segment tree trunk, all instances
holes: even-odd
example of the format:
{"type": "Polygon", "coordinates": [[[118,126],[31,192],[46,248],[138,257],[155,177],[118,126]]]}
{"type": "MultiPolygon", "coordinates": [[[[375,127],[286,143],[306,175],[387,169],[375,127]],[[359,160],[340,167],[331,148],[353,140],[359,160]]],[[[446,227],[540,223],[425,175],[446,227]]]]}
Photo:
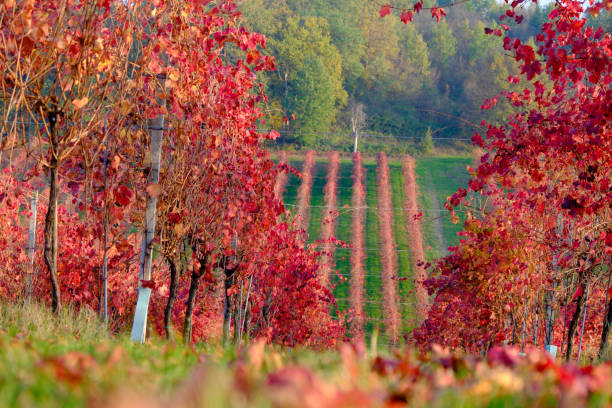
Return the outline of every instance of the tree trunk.
{"type": "Polygon", "coordinates": [[[608,301],[607,308],[607,312],[604,318],[603,324],[601,341],[599,350],[598,357],[601,361],[608,346],[610,330],[610,326],[612,326],[612,298],[608,301]]]}
{"type": "Polygon", "coordinates": [[[176,299],[179,284],[180,276],[179,270],[177,268],[177,263],[176,259],[168,259],[168,263],[170,271],[170,280],[169,295],[167,303],[164,314],[164,326],[166,334],[166,338],[170,340],[172,339],[171,328],[171,320],[174,306],[176,299]]]}
{"type": "Polygon", "coordinates": [[[567,340],[566,355],[565,357],[567,363],[571,359],[573,337],[576,328],[580,317],[583,301],[585,293],[585,287],[581,284],[582,289],[582,293],[581,293],[576,301],[577,305],[571,319],[567,335],[567,340]]]}
{"type": "Polygon", "coordinates": [[[556,282],[554,288],[548,291],[546,299],[546,310],[545,333],[545,346],[550,345],[552,340],[553,329],[554,323],[554,313],[553,304],[555,300],[554,297],[554,291],[556,288],[556,282]]]}
{"type": "Polygon", "coordinates": [[[233,274],[237,268],[236,267],[232,268],[224,268],[224,304],[223,327],[223,345],[226,346],[229,339],[229,334],[230,330],[232,313],[231,314],[231,309],[232,304],[230,295],[228,295],[228,291],[231,287],[233,283],[233,274]]]}
{"type": "Polygon", "coordinates": [[[44,232],[45,239],[44,258],[49,275],[51,286],[52,308],[53,312],[58,312],[60,308],[60,288],[57,271],[58,237],[57,227],[58,225],[58,199],[59,187],[58,182],[59,164],[57,156],[58,140],[54,125],[56,117],[52,116],[51,118],[50,135],[51,153],[49,175],[50,175],[49,188],[49,203],[46,214],[44,232]]]}
{"type": "Polygon", "coordinates": [[[200,267],[198,271],[194,269],[192,272],[190,285],[186,311],[184,323],[184,327],[183,331],[184,339],[183,339],[185,344],[190,344],[192,336],[192,320],[195,303],[197,292],[199,287],[200,279],[203,275],[205,270],[207,261],[206,257],[200,260],[200,267]]]}

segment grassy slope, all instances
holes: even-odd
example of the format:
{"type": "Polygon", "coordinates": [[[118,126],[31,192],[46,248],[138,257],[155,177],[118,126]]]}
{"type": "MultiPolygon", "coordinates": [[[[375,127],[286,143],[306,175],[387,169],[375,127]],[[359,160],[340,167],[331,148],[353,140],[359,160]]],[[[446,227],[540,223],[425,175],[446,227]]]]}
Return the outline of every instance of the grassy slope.
{"type": "Polygon", "coordinates": [[[472,157],[457,156],[459,157],[443,157],[423,158],[416,160],[416,166],[415,170],[419,189],[419,203],[424,209],[423,224],[426,258],[430,260],[443,254],[435,237],[434,224],[434,218],[440,217],[444,237],[448,246],[457,245],[459,238],[456,234],[461,228],[461,223],[453,224],[447,211],[439,213],[427,211],[435,207],[430,192],[433,187],[433,194],[436,198],[439,206],[442,210],[447,197],[457,191],[458,187],[465,186],[469,178],[466,167],[472,161],[472,157]]]}

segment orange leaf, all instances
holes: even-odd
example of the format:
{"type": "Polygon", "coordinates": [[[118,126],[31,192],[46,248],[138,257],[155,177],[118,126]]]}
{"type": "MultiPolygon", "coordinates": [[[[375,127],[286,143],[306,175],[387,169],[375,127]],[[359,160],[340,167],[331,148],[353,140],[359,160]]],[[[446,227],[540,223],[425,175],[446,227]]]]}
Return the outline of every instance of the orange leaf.
{"type": "Polygon", "coordinates": [[[151,198],[155,198],[159,196],[161,192],[161,188],[160,184],[152,184],[148,186],[146,190],[149,195],[151,198]]]}
{"type": "Polygon", "coordinates": [[[89,99],[87,98],[89,97],[84,97],[80,99],[76,99],[72,101],[73,106],[78,110],[82,109],[87,103],[89,99]]]}

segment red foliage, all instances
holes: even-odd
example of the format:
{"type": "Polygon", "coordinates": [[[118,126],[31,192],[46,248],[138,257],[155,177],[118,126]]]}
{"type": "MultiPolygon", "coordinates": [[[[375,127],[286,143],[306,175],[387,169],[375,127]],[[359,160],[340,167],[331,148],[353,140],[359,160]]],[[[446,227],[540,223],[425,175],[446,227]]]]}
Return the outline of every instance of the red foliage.
{"type": "Polygon", "coordinates": [[[378,153],[378,208],[380,228],[380,234],[382,251],[381,256],[384,305],[384,315],[386,331],[391,341],[396,342],[399,335],[399,328],[400,318],[398,310],[397,277],[397,255],[395,251],[395,241],[393,233],[393,209],[389,179],[388,162],[385,153],[378,153]]]}
{"type": "MultiPolygon", "coordinates": [[[[467,214],[461,243],[435,266],[435,277],[428,282],[429,291],[437,294],[430,314],[417,335],[417,340],[425,346],[437,342],[470,350],[479,350],[504,341],[516,342],[526,306],[529,332],[535,329],[534,308],[538,310],[541,337],[547,319],[552,325],[552,343],[561,346],[578,342],[586,295],[590,291],[583,343],[583,349],[595,350],[604,317],[602,303],[607,288],[605,266],[610,264],[610,252],[605,237],[612,227],[610,208],[611,197],[612,141],[609,104],[612,79],[612,39],[609,33],[586,26],[582,3],[575,1],[556,3],[536,40],[538,49],[508,36],[504,37],[504,48],[513,54],[529,84],[521,93],[509,92],[503,95],[520,111],[501,126],[487,125],[486,138],[475,134],[474,143],[489,150],[482,158],[469,183],[469,190],[461,189],[450,198],[446,205],[450,210],[461,204],[472,205],[478,193],[487,200],[477,212],[467,214]],[[546,319],[544,303],[549,301],[553,315],[546,319]],[[575,301],[571,301],[573,292],[577,294],[575,301]]],[[[502,18],[513,17],[517,24],[522,19],[518,12],[523,1],[517,0],[502,18]]],[[[495,105],[496,98],[485,103],[485,108],[495,105]]],[[[569,359],[573,353],[570,347],[564,351],[569,359]]]]}
{"type": "MultiPolygon", "coordinates": [[[[79,147],[61,159],[60,185],[69,180],[70,193],[61,193],[74,199],[78,214],[67,204],[60,207],[58,270],[62,297],[80,307],[99,308],[102,255],[107,249],[112,322],[117,330],[125,327],[134,308],[136,288],[142,283],[154,289],[149,317],[157,331],[164,331],[163,313],[169,294],[169,264],[179,265],[181,272],[172,319],[178,325],[186,313],[185,302],[190,288],[196,293],[192,337],[197,340],[219,336],[222,318],[220,311],[224,299],[217,287],[226,279],[217,272],[227,267],[234,271],[228,293],[234,310],[242,312],[246,319],[234,321],[234,332],[241,323],[251,334],[288,345],[307,344],[324,346],[335,342],[342,334],[342,325],[328,315],[334,297],[320,284],[318,252],[306,245],[306,231],[281,223],[284,208],[275,191],[275,178],[289,168],[275,165],[261,145],[265,139],[278,136],[274,130],[267,135],[256,132],[256,124],[262,113],[258,107],[265,99],[254,71],[273,68],[273,61],[258,51],[266,45],[263,35],[248,32],[239,22],[240,14],[232,0],[216,0],[213,7],[203,6],[201,1],[169,1],[142,4],[145,17],[134,19],[132,28],[139,39],[139,77],[130,83],[132,93],[114,95],[111,111],[95,118],[107,118],[88,125],[87,132],[79,132],[79,147]],[[158,197],[156,240],[162,256],[155,258],[152,279],[139,283],[137,269],[146,195],[158,197]],[[163,134],[160,183],[149,186],[150,146],[146,130],[148,119],[164,117],[163,134]],[[223,59],[225,45],[234,44],[238,59],[232,64],[223,59]],[[103,220],[108,219],[107,248],[102,248],[103,220]],[[102,154],[108,148],[99,141],[108,140],[109,165],[105,166],[102,154]],[[236,294],[247,287],[249,291],[245,301],[236,294]],[[102,122],[107,123],[109,132],[102,134],[102,122]]],[[[305,226],[315,154],[308,154],[301,196],[301,216],[305,226]]],[[[22,283],[4,268],[0,273],[0,296],[16,296],[11,288],[22,283]]],[[[2,255],[7,257],[7,267],[23,261],[23,249],[14,245],[2,255]]],[[[9,205],[3,205],[0,217],[9,217],[18,205],[11,200],[9,205]]],[[[48,284],[37,282],[38,297],[48,299],[48,284]]],[[[114,20],[105,3],[106,13],[96,16],[112,27],[114,20]]],[[[24,229],[17,223],[8,223],[12,234],[24,236],[24,229]]],[[[81,99],[72,103],[77,110],[85,109],[88,101],[81,99]]],[[[61,123],[61,132],[70,133],[70,123],[61,123]]],[[[104,69],[104,63],[82,66],[104,69]]],[[[81,4],[71,11],[80,13],[81,4]]],[[[122,1],[116,7],[126,10],[122,1]]],[[[12,243],[23,242],[12,237],[12,243]]]]}
{"type": "Polygon", "coordinates": [[[351,324],[351,332],[354,338],[363,340],[364,312],[363,308],[364,294],[364,235],[365,203],[366,194],[364,183],[364,170],[362,162],[361,154],[358,152],[353,154],[353,186],[352,205],[353,209],[352,230],[352,251],[350,259],[351,263],[350,294],[350,304],[352,317],[351,324]]]}

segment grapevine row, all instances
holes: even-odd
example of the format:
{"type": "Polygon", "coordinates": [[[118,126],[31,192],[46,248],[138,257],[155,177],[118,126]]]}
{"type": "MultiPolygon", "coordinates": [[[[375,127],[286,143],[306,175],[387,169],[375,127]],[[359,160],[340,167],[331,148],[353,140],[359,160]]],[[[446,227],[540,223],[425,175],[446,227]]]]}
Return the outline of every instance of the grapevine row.
{"type": "Polygon", "coordinates": [[[390,187],[389,178],[388,161],[385,153],[379,153],[378,158],[378,199],[380,226],[380,234],[382,251],[381,255],[384,303],[384,314],[386,330],[389,337],[393,342],[397,341],[399,334],[399,320],[398,303],[396,283],[397,271],[397,255],[395,251],[395,243],[393,233],[393,220],[391,191],[390,187]]]}
{"type": "MultiPolygon", "coordinates": [[[[282,200],[286,187],[288,179],[288,174],[284,171],[280,171],[276,178],[274,189],[275,197],[280,200],[282,200]]],[[[281,151],[279,157],[279,165],[286,165],[288,162],[287,155],[287,151],[281,151]]]]}
{"type": "Polygon", "coordinates": [[[415,274],[415,288],[417,304],[417,312],[420,318],[424,318],[427,313],[428,296],[426,291],[423,286],[423,282],[426,278],[426,272],[422,265],[425,259],[423,244],[423,237],[420,218],[418,216],[417,187],[414,168],[414,159],[406,154],[402,162],[402,168],[404,179],[405,203],[405,210],[407,223],[406,228],[408,237],[408,241],[411,252],[413,265],[413,270],[415,274]]]}
{"type": "Polygon", "coordinates": [[[351,332],[355,339],[363,338],[364,314],[363,308],[364,288],[364,233],[365,201],[364,172],[361,154],[358,152],[353,154],[353,184],[352,205],[354,209],[353,214],[353,220],[351,266],[350,293],[350,305],[353,315],[351,326],[351,332]]]}
{"type": "Polygon", "coordinates": [[[321,232],[321,238],[323,242],[323,253],[321,259],[321,270],[322,282],[324,286],[329,286],[329,279],[330,273],[334,265],[334,251],[335,247],[334,243],[330,241],[333,237],[335,233],[335,220],[337,211],[335,209],[337,205],[337,187],[339,164],[339,153],[334,151],[328,153],[327,182],[324,191],[324,195],[325,207],[322,219],[321,232]]]}
{"type": "Polygon", "coordinates": [[[309,211],[308,206],[310,202],[311,193],[313,181],[313,172],[315,163],[314,152],[315,151],[309,150],[305,155],[301,176],[302,176],[302,181],[298,191],[297,205],[298,205],[296,218],[304,230],[308,230],[309,220],[309,211]]]}

